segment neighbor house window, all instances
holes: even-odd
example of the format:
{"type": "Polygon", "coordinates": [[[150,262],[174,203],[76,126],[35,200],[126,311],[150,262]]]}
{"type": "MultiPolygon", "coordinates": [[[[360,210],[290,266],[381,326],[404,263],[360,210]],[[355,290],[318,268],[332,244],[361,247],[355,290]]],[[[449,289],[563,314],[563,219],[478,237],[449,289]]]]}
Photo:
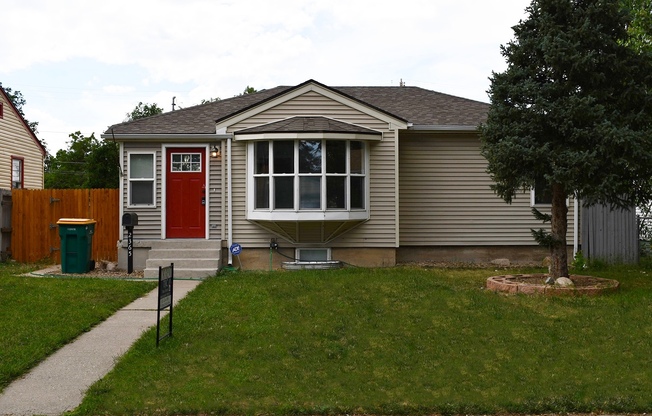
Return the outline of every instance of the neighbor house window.
{"type": "Polygon", "coordinates": [[[531,193],[531,206],[552,205],[552,190],[550,185],[542,178],[534,182],[535,186],[531,193]]]}
{"type": "Polygon", "coordinates": [[[128,158],[128,185],[129,189],[128,194],[128,205],[133,206],[155,206],[155,153],[129,153],[128,158]]]}
{"type": "Polygon", "coordinates": [[[329,140],[275,140],[251,142],[253,173],[253,210],[272,212],[288,211],[299,212],[334,212],[365,211],[367,206],[368,174],[365,143],[361,141],[329,140]]]}
{"type": "Polygon", "coordinates": [[[11,157],[11,163],[12,169],[11,174],[12,176],[11,185],[13,189],[20,189],[24,188],[24,159],[19,157],[11,157]]]}
{"type": "Polygon", "coordinates": [[[0,102],[0,119],[4,118],[3,117],[3,104],[4,103],[0,102]]]}

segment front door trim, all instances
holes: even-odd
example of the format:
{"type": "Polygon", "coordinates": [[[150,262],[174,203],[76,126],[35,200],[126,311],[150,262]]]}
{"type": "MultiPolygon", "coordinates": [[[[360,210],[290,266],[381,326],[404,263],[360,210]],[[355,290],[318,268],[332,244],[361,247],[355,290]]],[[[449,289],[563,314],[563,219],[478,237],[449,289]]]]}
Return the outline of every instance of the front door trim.
{"type": "Polygon", "coordinates": [[[205,164],[204,162],[205,183],[207,191],[205,197],[206,197],[205,210],[205,220],[206,222],[204,239],[209,239],[209,230],[210,232],[209,221],[210,191],[208,192],[209,187],[210,167],[210,149],[208,144],[194,143],[183,144],[175,143],[162,144],[161,151],[161,195],[161,239],[166,239],[167,221],[167,183],[168,155],[168,148],[190,148],[203,149],[205,164]]]}

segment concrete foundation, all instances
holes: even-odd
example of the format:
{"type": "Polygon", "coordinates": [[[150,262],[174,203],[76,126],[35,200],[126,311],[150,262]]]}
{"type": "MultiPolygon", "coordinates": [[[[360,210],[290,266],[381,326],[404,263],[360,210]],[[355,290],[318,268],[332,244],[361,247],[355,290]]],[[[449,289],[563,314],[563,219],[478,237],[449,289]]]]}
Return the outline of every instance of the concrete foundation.
{"type": "MultiPolygon", "coordinates": [[[[348,264],[361,267],[391,267],[396,265],[396,248],[332,248],[331,253],[332,260],[341,261],[348,264]]],[[[271,266],[270,263],[270,252],[269,248],[249,248],[243,247],[242,253],[238,256],[233,256],[233,267],[240,267],[242,264],[242,270],[277,270],[282,268],[282,263],[292,261],[294,254],[294,249],[282,248],[277,251],[271,251],[271,266]]]]}
{"type": "Polygon", "coordinates": [[[459,263],[482,264],[489,263],[498,259],[508,259],[511,265],[529,265],[531,264],[542,265],[544,260],[549,254],[548,250],[539,246],[445,246],[441,247],[402,247],[397,250],[397,263],[418,263],[422,262],[445,263],[459,263]]]}

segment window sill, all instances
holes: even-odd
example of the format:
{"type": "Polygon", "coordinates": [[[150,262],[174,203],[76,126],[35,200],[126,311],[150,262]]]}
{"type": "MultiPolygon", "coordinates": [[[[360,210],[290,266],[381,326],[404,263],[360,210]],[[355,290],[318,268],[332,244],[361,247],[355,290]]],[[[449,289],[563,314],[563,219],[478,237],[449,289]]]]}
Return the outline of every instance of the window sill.
{"type": "Polygon", "coordinates": [[[360,221],[369,219],[369,212],[364,209],[359,211],[303,211],[299,212],[291,211],[248,211],[247,220],[258,221],[340,221],[360,221]]]}

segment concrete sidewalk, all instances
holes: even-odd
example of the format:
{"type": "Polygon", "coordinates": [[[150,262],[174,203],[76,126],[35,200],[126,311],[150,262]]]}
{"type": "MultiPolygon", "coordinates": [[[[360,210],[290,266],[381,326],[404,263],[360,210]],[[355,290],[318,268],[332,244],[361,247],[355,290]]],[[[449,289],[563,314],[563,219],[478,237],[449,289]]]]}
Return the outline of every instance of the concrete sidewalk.
{"type": "MultiPolygon", "coordinates": [[[[147,295],[129,304],[105,321],[61,349],[48,358],[23,377],[10,384],[0,395],[0,415],[58,415],[76,408],[81,402],[87,389],[111,370],[119,357],[127,351],[146,329],[156,325],[156,315],[158,288],[147,295]]],[[[175,304],[202,281],[194,280],[174,280],[174,300],[175,304]]],[[[157,341],[152,337],[153,344],[157,341]]]]}

